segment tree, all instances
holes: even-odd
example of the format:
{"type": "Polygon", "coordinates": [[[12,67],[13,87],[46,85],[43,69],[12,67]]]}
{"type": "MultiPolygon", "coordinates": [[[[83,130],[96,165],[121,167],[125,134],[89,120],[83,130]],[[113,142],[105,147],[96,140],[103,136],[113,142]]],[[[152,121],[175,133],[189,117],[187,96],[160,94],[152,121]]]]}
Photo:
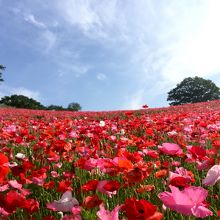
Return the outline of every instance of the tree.
{"type": "Polygon", "coordinates": [[[67,110],[76,111],[80,111],[82,109],[80,105],[81,104],[75,103],[77,102],[73,102],[69,104],[67,108],[67,110]]]}
{"type": "Polygon", "coordinates": [[[63,110],[65,109],[61,106],[57,105],[50,105],[45,109],[50,110],[63,110]]]}
{"type": "Polygon", "coordinates": [[[190,77],[186,78],[173,89],[172,90],[168,92],[168,96],[167,101],[171,101],[170,105],[179,105],[189,103],[193,103],[202,102],[219,99],[220,97],[220,90],[211,80],[207,80],[197,76],[193,78],[190,77]]]}
{"type": "Polygon", "coordinates": [[[4,71],[6,67],[4,67],[4,66],[0,64],[0,77],[0,81],[4,81],[2,77],[2,72],[1,72],[3,69],[4,71]]]}
{"type": "Polygon", "coordinates": [[[19,95],[10,95],[12,96],[7,96],[3,97],[0,101],[0,103],[10,106],[18,108],[35,109],[45,109],[45,107],[39,102],[31,98],[25,97],[27,96],[19,95]]]}

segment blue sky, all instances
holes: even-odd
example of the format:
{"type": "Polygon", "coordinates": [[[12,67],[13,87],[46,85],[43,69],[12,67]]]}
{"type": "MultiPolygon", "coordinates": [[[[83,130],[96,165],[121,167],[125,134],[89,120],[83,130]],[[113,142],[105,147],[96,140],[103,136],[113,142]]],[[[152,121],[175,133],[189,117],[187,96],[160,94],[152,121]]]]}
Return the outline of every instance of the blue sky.
{"type": "Polygon", "coordinates": [[[189,76],[200,76],[214,81],[216,85],[220,86],[220,1],[216,0],[136,0],[101,0],[49,0],[45,1],[39,0],[0,0],[0,64],[6,65],[6,70],[3,75],[5,81],[0,86],[0,96],[15,94],[22,94],[33,98],[45,105],[55,104],[65,106],[72,102],[79,102],[84,110],[100,110],[139,109],[143,104],[147,104],[151,107],[160,107],[169,105],[166,100],[168,91],[176,86],[178,82],[189,76]]]}

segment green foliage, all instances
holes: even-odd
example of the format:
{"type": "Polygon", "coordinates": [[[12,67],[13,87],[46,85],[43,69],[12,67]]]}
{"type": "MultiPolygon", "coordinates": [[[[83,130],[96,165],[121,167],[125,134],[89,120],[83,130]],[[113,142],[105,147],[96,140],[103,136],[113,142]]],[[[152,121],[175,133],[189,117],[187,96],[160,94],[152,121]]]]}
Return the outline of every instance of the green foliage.
{"type": "Polygon", "coordinates": [[[49,106],[45,108],[48,110],[65,110],[62,106],[56,105],[49,105],[49,106]]]}
{"type": "Polygon", "coordinates": [[[12,96],[7,96],[3,97],[0,101],[0,103],[10,106],[18,108],[35,109],[45,109],[45,107],[39,102],[31,98],[25,97],[27,96],[19,95],[10,95],[12,96]]]}
{"type": "Polygon", "coordinates": [[[215,100],[220,98],[220,92],[219,87],[216,86],[211,80],[207,80],[197,76],[193,78],[190,77],[186,78],[173,89],[172,90],[168,92],[168,96],[167,101],[171,101],[170,105],[179,105],[188,103],[207,102],[205,101],[215,100]]]}
{"type": "Polygon", "coordinates": [[[0,64],[0,77],[0,81],[4,81],[2,77],[2,72],[1,72],[3,69],[4,71],[6,67],[4,67],[4,66],[0,64]]]}
{"type": "Polygon", "coordinates": [[[31,98],[29,98],[23,95],[10,95],[12,96],[7,96],[3,97],[0,101],[0,108],[1,106],[5,107],[5,106],[9,107],[22,108],[30,109],[49,110],[65,111],[68,110],[73,111],[77,111],[81,110],[81,106],[77,103],[70,103],[68,106],[68,108],[64,108],[63,106],[55,105],[50,105],[46,107],[39,102],[31,98]]]}
{"type": "Polygon", "coordinates": [[[75,102],[71,103],[70,103],[67,108],[67,110],[76,111],[80,111],[82,109],[80,105],[81,104],[79,104],[75,102]]]}
{"type": "Polygon", "coordinates": [[[0,104],[0,109],[3,108],[11,108],[11,107],[4,104],[0,104]]]}

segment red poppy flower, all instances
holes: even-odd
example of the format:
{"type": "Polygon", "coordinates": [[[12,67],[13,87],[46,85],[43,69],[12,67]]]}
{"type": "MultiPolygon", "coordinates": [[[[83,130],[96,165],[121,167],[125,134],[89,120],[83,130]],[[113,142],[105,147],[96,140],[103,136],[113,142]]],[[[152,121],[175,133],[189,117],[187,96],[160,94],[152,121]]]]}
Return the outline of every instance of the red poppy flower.
{"type": "Polygon", "coordinates": [[[147,128],[145,131],[146,134],[150,136],[154,135],[153,134],[153,129],[151,128],[147,128]]]}
{"type": "Polygon", "coordinates": [[[130,169],[134,166],[133,165],[130,160],[123,159],[119,159],[118,162],[118,167],[121,168],[126,169],[130,169]]]}
{"type": "Polygon", "coordinates": [[[8,162],[8,157],[1,153],[0,154],[0,165],[3,165],[8,162]]]}
{"type": "Polygon", "coordinates": [[[99,198],[97,195],[91,195],[93,196],[88,196],[84,199],[83,203],[83,207],[88,208],[88,209],[96,207],[100,205],[103,201],[100,199],[99,198]]]}
{"type": "Polygon", "coordinates": [[[212,143],[213,146],[217,149],[219,149],[220,147],[220,140],[214,140],[212,143]]]}
{"type": "Polygon", "coordinates": [[[1,153],[0,154],[0,183],[2,183],[5,179],[7,177],[7,173],[8,175],[10,168],[9,170],[8,165],[5,164],[8,163],[8,157],[1,153]]]}
{"type": "Polygon", "coordinates": [[[54,188],[55,184],[55,182],[54,181],[50,181],[46,183],[45,182],[43,186],[45,187],[43,188],[50,189],[54,188]]]}
{"type": "Polygon", "coordinates": [[[89,180],[88,182],[84,184],[81,188],[82,191],[87,192],[96,190],[97,185],[99,181],[97,180],[89,180]]]}
{"type": "Polygon", "coordinates": [[[148,105],[146,104],[141,107],[146,109],[147,107],[148,109],[148,105]]]}
{"type": "Polygon", "coordinates": [[[33,168],[34,166],[34,164],[29,161],[24,161],[22,167],[24,170],[26,172],[33,168]]]}
{"type": "Polygon", "coordinates": [[[23,207],[23,206],[25,203],[25,197],[21,194],[14,190],[11,190],[13,191],[8,192],[5,197],[5,207],[4,207],[6,211],[11,213],[17,209],[15,208],[23,207]]]}
{"type": "Polygon", "coordinates": [[[134,163],[136,163],[144,159],[142,157],[138,152],[129,153],[131,152],[125,151],[123,154],[128,160],[134,163]]]}
{"type": "Polygon", "coordinates": [[[106,191],[110,191],[111,192],[118,190],[120,187],[120,183],[118,181],[114,180],[109,180],[103,187],[106,191]]]}
{"type": "Polygon", "coordinates": [[[126,199],[124,206],[122,208],[125,212],[125,214],[128,220],[135,220],[133,219],[140,220],[148,220],[153,219],[157,220],[162,219],[162,214],[158,215],[157,208],[158,207],[143,199],[139,200],[138,200],[133,197],[129,199],[126,199]],[[157,215],[157,218],[153,218],[154,215],[157,215]]]}
{"type": "Polygon", "coordinates": [[[132,111],[128,111],[126,112],[123,113],[127,116],[129,116],[133,115],[133,112],[132,111]]]}
{"type": "Polygon", "coordinates": [[[188,182],[186,178],[179,176],[177,177],[175,177],[171,179],[170,184],[171,185],[178,187],[184,187],[188,186],[188,183],[186,182],[188,182]]]}
{"type": "Polygon", "coordinates": [[[155,190],[155,186],[153,185],[141,185],[140,188],[139,187],[136,191],[139,193],[150,192],[154,190],[155,190]]]}
{"type": "Polygon", "coordinates": [[[69,180],[67,181],[63,181],[59,182],[59,186],[57,188],[57,192],[65,192],[69,190],[73,190],[72,189],[70,186],[72,182],[69,180]]]}
{"type": "Polygon", "coordinates": [[[25,173],[25,171],[23,167],[24,166],[19,165],[21,166],[17,166],[11,167],[11,169],[13,176],[20,176],[20,174],[25,173]]]}
{"type": "Polygon", "coordinates": [[[167,174],[167,170],[166,169],[162,169],[162,170],[157,171],[154,176],[157,178],[162,178],[166,176],[167,174]]]}
{"type": "Polygon", "coordinates": [[[201,158],[206,156],[206,150],[204,149],[200,146],[193,146],[190,148],[189,146],[188,150],[190,151],[194,158],[201,158]]]}
{"type": "Polygon", "coordinates": [[[35,212],[39,210],[39,205],[38,201],[37,201],[33,199],[27,199],[22,207],[29,213],[31,213],[35,212]]]}
{"type": "Polygon", "coordinates": [[[126,173],[125,178],[129,183],[136,183],[142,181],[144,178],[143,172],[140,168],[136,167],[137,168],[132,169],[126,173]]]}

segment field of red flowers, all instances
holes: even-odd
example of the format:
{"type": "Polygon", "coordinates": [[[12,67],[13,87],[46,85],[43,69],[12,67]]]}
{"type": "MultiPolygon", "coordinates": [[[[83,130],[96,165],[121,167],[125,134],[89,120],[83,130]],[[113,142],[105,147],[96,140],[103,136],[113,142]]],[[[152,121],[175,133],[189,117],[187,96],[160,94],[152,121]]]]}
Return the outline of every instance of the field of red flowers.
{"type": "Polygon", "coordinates": [[[126,219],[130,220],[191,219],[220,219],[220,157],[220,100],[211,102],[194,104],[166,108],[131,111],[97,112],[69,112],[41,111],[10,109],[0,109],[0,219],[9,219],[24,220],[35,219],[52,220],[56,219],[73,220],[111,220],[126,219]]]}

